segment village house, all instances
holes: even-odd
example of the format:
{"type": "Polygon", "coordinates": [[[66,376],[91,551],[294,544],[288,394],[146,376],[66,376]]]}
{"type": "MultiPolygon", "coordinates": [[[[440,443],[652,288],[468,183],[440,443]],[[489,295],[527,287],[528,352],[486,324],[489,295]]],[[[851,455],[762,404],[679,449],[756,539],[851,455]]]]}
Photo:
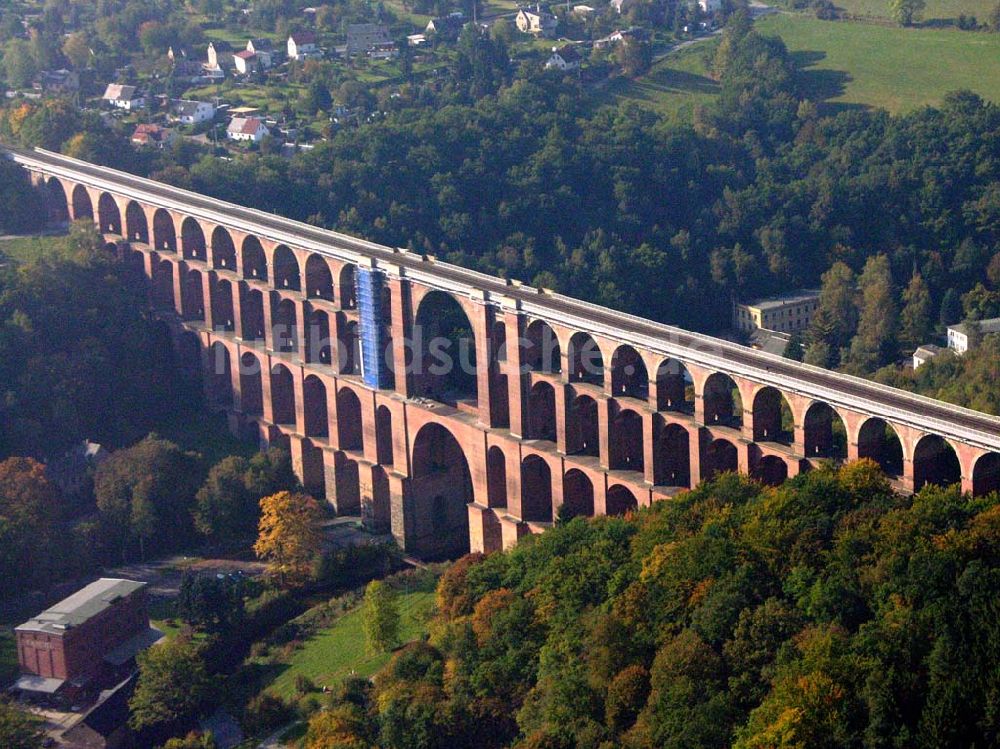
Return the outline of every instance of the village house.
{"type": "Polygon", "coordinates": [[[145,107],[146,102],[145,97],[136,86],[120,84],[108,84],[102,99],[114,107],[128,111],[133,111],[145,107]]]}
{"type": "Polygon", "coordinates": [[[710,14],[716,13],[722,9],[722,0],[697,0],[697,4],[703,13],[710,14]]]}
{"type": "Polygon", "coordinates": [[[617,30],[606,36],[599,39],[594,42],[594,48],[599,49],[608,48],[627,41],[641,41],[645,36],[645,31],[639,27],[634,26],[626,29],[617,30]]]}
{"type": "Polygon", "coordinates": [[[227,137],[231,140],[245,142],[259,143],[265,137],[269,134],[269,130],[260,118],[252,117],[234,117],[230,122],[227,128],[227,137]]]}
{"type": "Polygon", "coordinates": [[[392,40],[387,27],[380,24],[366,23],[364,24],[352,24],[347,27],[347,39],[346,52],[348,56],[361,55],[367,55],[378,46],[392,44],[392,40]]]}
{"type": "Polygon", "coordinates": [[[440,39],[452,40],[457,39],[464,25],[464,17],[460,14],[455,14],[444,17],[431,19],[425,28],[425,34],[440,39]]]}
{"type": "Polygon", "coordinates": [[[912,367],[915,370],[940,354],[946,349],[934,344],[924,344],[916,349],[912,356],[912,367]]]}
{"type": "Polygon", "coordinates": [[[79,90],[80,86],[78,73],[65,69],[41,71],[36,86],[46,93],[61,94],[76,94],[79,90]]]}
{"type": "Polygon", "coordinates": [[[634,0],[610,0],[609,6],[619,15],[627,11],[633,4],[634,0]]]}
{"type": "Polygon", "coordinates": [[[552,54],[545,65],[546,69],[557,69],[565,72],[579,69],[582,61],[581,57],[573,45],[568,44],[561,47],[553,48],[552,54]]]}
{"type": "Polygon", "coordinates": [[[733,320],[734,328],[744,333],[751,333],[759,329],[791,333],[807,331],[819,303],[819,290],[806,289],[786,293],[772,298],[759,300],[748,303],[733,303],[733,320]]]}
{"type": "Polygon", "coordinates": [[[215,116],[215,106],[209,102],[190,100],[172,100],[170,104],[170,118],[184,125],[193,125],[212,120],[215,116]]]}
{"type": "Polygon", "coordinates": [[[287,55],[289,60],[302,61],[314,57],[318,57],[322,54],[318,48],[315,34],[311,32],[295,32],[288,37],[287,44],[287,55]]]}
{"type": "Polygon", "coordinates": [[[374,45],[368,52],[368,56],[372,59],[392,59],[399,56],[399,52],[394,42],[390,42],[374,45]]]}
{"type": "Polygon", "coordinates": [[[572,14],[583,17],[592,15],[596,13],[596,9],[592,6],[582,4],[580,5],[574,5],[572,8],[572,14]]]}
{"type": "Polygon", "coordinates": [[[248,75],[258,72],[260,68],[259,60],[256,54],[247,50],[243,50],[234,54],[234,65],[237,73],[241,75],[248,75]]]}
{"type": "Polygon", "coordinates": [[[234,50],[229,42],[223,41],[211,41],[207,48],[207,62],[206,69],[214,71],[223,71],[232,67],[233,63],[234,50]]]}
{"type": "Polygon", "coordinates": [[[547,12],[541,10],[540,6],[536,5],[534,9],[520,7],[515,18],[515,24],[520,32],[549,37],[554,35],[558,22],[556,18],[547,12]]]}
{"type": "Polygon", "coordinates": [[[176,139],[176,135],[174,131],[153,123],[144,123],[137,126],[130,139],[133,144],[142,147],[162,148],[170,144],[176,139]]]}
{"type": "Polygon", "coordinates": [[[270,39],[262,38],[256,39],[249,39],[246,46],[246,51],[250,52],[257,56],[258,64],[262,70],[267,70],[274,66],[276,62],[276,56],[277,50],[270,39]]]}

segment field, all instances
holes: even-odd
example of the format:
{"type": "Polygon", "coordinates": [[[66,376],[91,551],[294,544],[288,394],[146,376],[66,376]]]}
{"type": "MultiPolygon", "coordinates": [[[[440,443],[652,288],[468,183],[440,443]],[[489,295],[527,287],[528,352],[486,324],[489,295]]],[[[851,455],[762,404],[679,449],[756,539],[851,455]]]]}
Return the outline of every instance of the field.
{"type": "Polygon", "coordinates": [[[25,236],[8,239],[0,239],[0,263],[5,258],[17,263],[25,263],[51,252],[60,252],[66,247],[66,236],[25,236]]]}
{"type": "Polygon", "coordinates": [[[672,117],[690,119],[696,104],[709,102],[715,96],[717,89],[717,83],[709,78],[703,60],[707,44],[714,50],[715,43],[706,41],[680,51],[655,64],[649,73],[636,80],[621,79],[608,83],[600,99],[609,99],[615,103],[630,101],[672,117]]]}
{"type": "Polygon", "coordinates": [[[782,14],[761,19],[757,24],[760,31],[781,36],[790,50],[798,55],[806,70],[807,81],[814,98],[843,106],[861,106],[882,107],[894,113],[906,112],[925,105],[938,104],[946,92],[964,88],[970,89],[993,101],[1000,101],[1000,35],[925,28],[907,29],[866,24],[824,21],[805,16],[782,14]]]}
{"type": "MultiPolygon", "coordinates": [[[[944,20],[956,19],[961,14],[976,16],[980,23],[984,23],[995,4],[995,0],[927,0],[923,16],[924,22],[940,22],[944,20]]],[[[835,5],[846,12],[853,15],[886,18],[890,17],[888,0],[835,0],[835,5]]]]}
{"type": "MultiPolygon", "coordinates": [[[[320,686],[332,686],[353,673],[363,677],[371,676],[388,662],[390,654],[371,655],[366,652],[360,608],[355,608],[342,616],[331,626],[321,630],[305,642],[302,648],[293,654],[278,677],[269,686],[267,690],[283,697],[291,697],[295,692],[296,676],[304,675],[320,686]]],[[[434,593],[429,589],[399,594],[401,618],[401,640],[407,642],[417,639],[426,632],[426,621],[434,603],[434,593]]]]}

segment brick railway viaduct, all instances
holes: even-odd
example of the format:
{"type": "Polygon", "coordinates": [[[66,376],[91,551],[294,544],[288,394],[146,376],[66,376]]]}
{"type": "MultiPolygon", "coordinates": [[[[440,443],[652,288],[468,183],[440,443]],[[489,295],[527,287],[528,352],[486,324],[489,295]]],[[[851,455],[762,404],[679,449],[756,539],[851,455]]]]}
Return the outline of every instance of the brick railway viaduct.
{"type": "Polygon", "coordinates": [[[430,256],[379,245],[37,149],[8,152],[48,194],[54,220],[94,219],[110,250],[146,273],[153,309],[169,326],[181,359],[199,368],[210,407],[226,411],[233,432],[264,444],[286,446],[305,487],[343,513],[360,514],[371,528],[390,531],[406,551],[430,557],[510,547],[524,534],[541,532],[559,515],[615,514],[665,499],[722,471],[739,470],[774,484],[827,460],[875,459],[903,491],[952,481],[977,494],[1000,489],[1000,419],[848,376],[784,360],[761,352],[447,264],[430,256]],[[468,349],[469,370],[436,371],[432,341],[437,337],[468,349]]]}

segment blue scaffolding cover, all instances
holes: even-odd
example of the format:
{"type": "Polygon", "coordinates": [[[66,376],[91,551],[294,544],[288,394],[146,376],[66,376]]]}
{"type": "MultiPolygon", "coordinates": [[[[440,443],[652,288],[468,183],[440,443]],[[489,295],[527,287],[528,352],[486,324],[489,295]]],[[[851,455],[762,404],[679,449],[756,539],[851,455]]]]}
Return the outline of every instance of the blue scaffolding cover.
{"type": "Polygon", "coordinates": [[[384,273],[373,269],[359,267],[355,275],[356,281],[356,294],[359,312],[362,367],[363,380],[369,386],[382,389],[391,386],[391,376],[384,353],[387,340],[386,333],[388,322],[386,317],[391,311],[382,309],[382,291],[385,281],[384,273]]]}

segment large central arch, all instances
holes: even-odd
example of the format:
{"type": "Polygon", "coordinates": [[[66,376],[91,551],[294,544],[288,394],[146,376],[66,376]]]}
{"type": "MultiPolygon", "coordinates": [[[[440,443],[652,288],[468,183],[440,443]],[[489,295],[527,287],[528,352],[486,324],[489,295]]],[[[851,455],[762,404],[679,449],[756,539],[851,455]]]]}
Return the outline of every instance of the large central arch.
{"type": "Polygon", "coordinates": [[[429,423],[421,428],[413,442],[411,490],[413,512],[408,522],[406,550],[425,558],[453,558],[469,552],[469,529],[467,505],[473,500],[473,489],[468,462],[460,444],[448,429],[438,423],[429,423]]]}
{"type": "Polygon", "coordinates": [[[473,327],[461,305],[449,294],[439,291],[433,291],[422,299],[416,313],[413,338],[416,350],[414,380],[416,395],[455,405],[457,401],[477,401],[476,354],[473,327]]]}

